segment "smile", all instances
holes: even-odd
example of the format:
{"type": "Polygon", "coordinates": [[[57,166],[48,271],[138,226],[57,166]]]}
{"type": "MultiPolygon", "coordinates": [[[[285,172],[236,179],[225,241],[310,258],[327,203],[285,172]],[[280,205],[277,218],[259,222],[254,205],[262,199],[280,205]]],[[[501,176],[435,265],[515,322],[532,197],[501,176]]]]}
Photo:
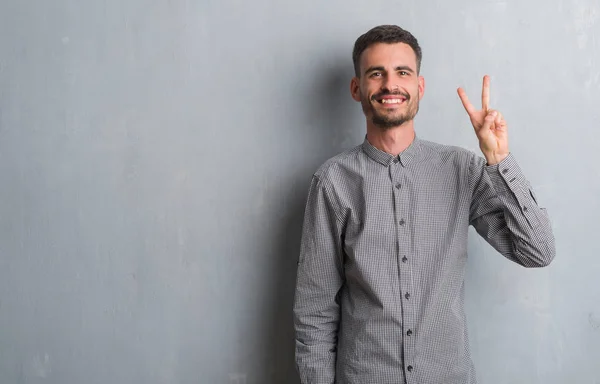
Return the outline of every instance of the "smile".
{"type": "Polygon", "coordinates": [[[383,99],[379,101],[382,104],[399,104],[403,103],[406,99],[402,98],[396,98],[392,99],[383,99]]]}

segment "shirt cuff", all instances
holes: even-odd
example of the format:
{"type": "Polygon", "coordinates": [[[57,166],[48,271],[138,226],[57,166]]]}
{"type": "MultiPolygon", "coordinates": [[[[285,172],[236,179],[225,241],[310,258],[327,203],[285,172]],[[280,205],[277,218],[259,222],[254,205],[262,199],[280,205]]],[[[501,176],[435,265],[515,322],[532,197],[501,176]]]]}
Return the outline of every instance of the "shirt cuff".
{"type": "Polygon", "coordinates": [[[510,191],[517,192],[517,186],[522,185],[526,180],[512,153],[509,153],[508,156],[499,163],[494,165],[488,165],[484,167],[490,178],[492,183],[497,193],[504,194],[510,191]]]}

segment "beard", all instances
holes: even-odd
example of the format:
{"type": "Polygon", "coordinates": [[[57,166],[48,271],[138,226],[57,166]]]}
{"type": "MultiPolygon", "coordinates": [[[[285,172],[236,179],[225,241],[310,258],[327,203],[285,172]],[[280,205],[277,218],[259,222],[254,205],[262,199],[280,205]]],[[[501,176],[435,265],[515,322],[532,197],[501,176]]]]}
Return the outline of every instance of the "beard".
{"type": "Polygon", "coordinates": [[[400,126],[409,121],[413,120],[418,112],[419,108],[419,102],[418,98],[413,99],[408,93],[396,92],[384,92],[372,96],[370,100],[364,95],[361,98],[361,102],[363,111],[367,117],[371,111],[372,121],[373,124],[383,130],[388,130],[400,126]],[[406,108],[405,112],[397,111],[380,111],[375,107],[375,103],[379,104],[378,99],[386,95],[396,95],[401,96],[406,99],[404,103],[406,108]]]}

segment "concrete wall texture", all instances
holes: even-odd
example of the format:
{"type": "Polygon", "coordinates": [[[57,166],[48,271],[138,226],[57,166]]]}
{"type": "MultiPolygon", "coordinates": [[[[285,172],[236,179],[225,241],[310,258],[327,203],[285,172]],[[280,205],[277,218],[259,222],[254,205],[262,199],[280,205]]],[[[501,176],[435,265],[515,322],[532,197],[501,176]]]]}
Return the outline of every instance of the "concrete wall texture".
{"type": "Polygon", "coordinates": [[[144,383],[261,384],[298,383],[293,358],[292,304],[303,211],[311,175],[325,159],[362,142],[366,129],[360,106],[350,98],[351,51],[355,38],[376,24],[399,24],[415,34],[424,50],[422,72],[428,84],[415,125],[419,137],[478,151],[477,141],[455,89],[463,85],[473,100],[477,100],[483,74],[492,75],[492,106],[502,111],[509,125],[511,149],[553,220],[558,256],[548,269],[527,270],[505,260],[472,231],[467,283],[467,311],[473,355],[480,383],[600,384],[600,223],[600,171],[598,166],[600,101],[600,3],[596,0],[474,1],[276,1],[152,0],[3,0],[0,4],[0,354],[0,383],[107,384],[144,383]]]}

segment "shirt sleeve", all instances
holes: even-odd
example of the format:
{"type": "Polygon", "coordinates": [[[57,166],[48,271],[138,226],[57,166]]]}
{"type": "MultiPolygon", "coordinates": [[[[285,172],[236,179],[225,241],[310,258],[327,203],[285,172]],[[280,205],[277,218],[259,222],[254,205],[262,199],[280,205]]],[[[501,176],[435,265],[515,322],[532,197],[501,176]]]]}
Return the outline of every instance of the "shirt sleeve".
{"type": "Polygon", "coordinates": [[[335,373],[337,342],[340,315],[339,292],[343,284],[342,226],[340,218],[336,213],[334,200],[329,197],[326,188],[317,176],[313,176],[306,205],[297,275],[294,303],[294,314],[296,365],[302,384],[333,384],[335,380],[335,373]]]}
{"type": "Polygon", "coordinates": [[[511,153],[503,161],[495,165],[487,166],[484,158],[474,155],[471,161],[470,170],[470,181],[473,193],[470,210],[470,223],[483,238],[499,252],[509,259],[525,267],[539,267],[548,266],[555,256],[555,242],[549,218],[546,209],[539,206],[534,193],[530,184],[523,174],[511,153]]]}

